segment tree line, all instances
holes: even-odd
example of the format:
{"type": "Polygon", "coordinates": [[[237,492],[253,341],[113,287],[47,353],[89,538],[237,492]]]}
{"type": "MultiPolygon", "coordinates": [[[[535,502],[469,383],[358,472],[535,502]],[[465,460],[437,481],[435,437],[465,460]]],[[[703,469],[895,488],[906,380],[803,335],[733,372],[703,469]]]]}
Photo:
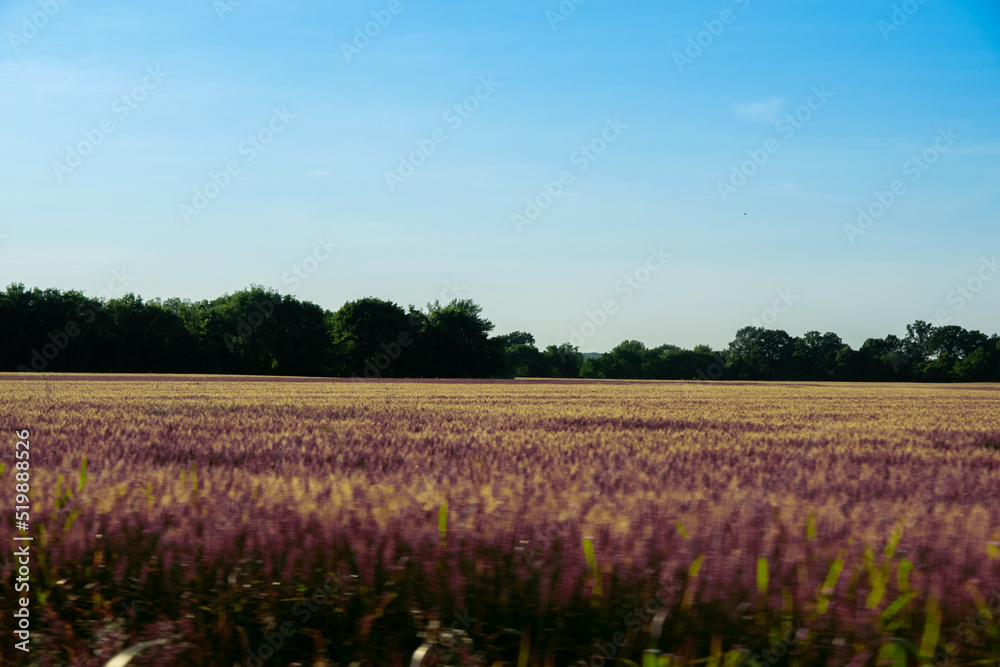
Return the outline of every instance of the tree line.
{"type": "Polygon", "coordinates": [[[489,378],[522,377],[619,379],[913,381],[1000,381],[1000,336],[919,321],[907,326],[905,337],[868,338],[857,351],[833,333],[808,332],[796,338],[783,331],[750,326],[741,328],[725,350],[699,344],[690,350],[667,344],[652,348],[632,339],[601,355],[584,355],[570,342],[539,349],[532,334],[519,331],[497,336],[479,305],[467,299],[430,303],[423,310],[372,297],[349,301],[335,312],[258,285],[198,303],[186,299],[146,300],[131,293],[118,298],[89,298],[79,291],[27,289],[18,282],[0,293],[0,371],[45,372],[223,374],[387,378],[489,378]]]}

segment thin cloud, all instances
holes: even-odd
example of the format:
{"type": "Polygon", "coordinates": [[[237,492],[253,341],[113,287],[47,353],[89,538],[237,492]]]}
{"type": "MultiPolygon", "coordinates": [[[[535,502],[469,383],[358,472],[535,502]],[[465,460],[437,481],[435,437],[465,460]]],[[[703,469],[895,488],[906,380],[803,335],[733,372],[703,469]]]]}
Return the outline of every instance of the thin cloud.
{"type": "Polygon", "coordinates": [[[759,100],[749,103],[736,104],[735,109],[736,113],[741,116],[755,121],[772,122],[776,120],[778,115],[783,109],[786,103],[786,99],[773,97],[766,100],[759,100]]]}

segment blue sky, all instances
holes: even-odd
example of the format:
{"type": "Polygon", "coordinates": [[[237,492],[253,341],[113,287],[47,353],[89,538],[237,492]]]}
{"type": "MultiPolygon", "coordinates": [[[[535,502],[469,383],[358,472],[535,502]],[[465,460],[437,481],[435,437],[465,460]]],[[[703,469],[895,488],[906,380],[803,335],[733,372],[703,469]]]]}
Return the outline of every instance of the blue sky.
{"type": "Polygon", "coordinates": [[[905,332],[905,324],[919,319],[999,331],[1000,276],[988,261],[1000,252],[1000,11],[993,2],[798,2],[614,3],[592,0],[437,3],[403,0],[327,2],[34,0],[0,3],[0,189],[0,282],[117,294],[123,270],[127,289],[145,297],[210,298],[258,283],[335,310],[347,300],[372,295],[415,306],[458,296],[479,302],[500,333],[527,329],[543,345],[575,339],[585,351],[605,351],[623,340],[723,347],[738,328],[754,321],[798,335],[808,330],[835,331],[857,347],[866,337],[905,332]],[[858,227],[859,208],[873,214],[858,227]]]}

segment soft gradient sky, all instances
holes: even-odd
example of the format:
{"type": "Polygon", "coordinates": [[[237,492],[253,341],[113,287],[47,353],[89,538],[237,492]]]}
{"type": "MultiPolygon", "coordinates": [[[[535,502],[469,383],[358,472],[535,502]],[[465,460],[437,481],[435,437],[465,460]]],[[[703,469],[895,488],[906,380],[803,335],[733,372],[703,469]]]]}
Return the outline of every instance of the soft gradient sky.
{"type": "Polygon", "coordinates": [[[983,258],[1000,254],[1000,12],[995,1],[908,0],[912,15],[896,14],[890,1],[584,2],[559,22],[560,1],[501,0],[488,2],[206,0],[178,1],[35,0],[0,3],[0,282],[101,293],[124,269],[130,290],[144,297],[212,298],[257,283],[336,309],[348,300],[371,295],[418,306],[456,294],[478,301],[499,332],[531,331],[542,345],[563,342],[608,300],[615,311],[580,344],[583,351],[605,351],[624,339],[722,347],[755,316],[794,335],[815,329],[840,333],[852,346],[944,311],[948,322],[992,332],[1000,330],[1000,274],[962,304],[950,292],[979,273],[983,258]],[[717,185],[772,137],[778,149],[724,202],[717,185]],[[566,169],[573,179],[532,224],[517,229],[511,219],[566,169]],[[852,244],[844,230],[898,178],[906,189],[852,244]],[[232,161],[240,170],[205,209],[186,222],[180,209],[232,161]],[[390,189],[385,174],[435,134],[446,139],[404,182],[390,189]],[[671,257],[637,292],[619,282],[647,263],[652,246],[671,257]],[[242,143],[270,124],[277,108],[295,116],[260,152],[242,143]],[[578,150],[600,136],[609,119],[627,126],[602,155],[583,159],[578,150]],[[809,115],[791,135],[782,119],[809,101],[813,87],[833,94],[809,115]],[[340,246],[303,281],[288,272],[314,255],[321,237],[340,246]],[[343,48],[372,18],[392,19],[367,46],[345,57],[343,48]],[[71,173],[53,167],[89,134],[101,140],[71,173]],[[465,119],[447,111],[478,91],[483,98],[465,119]],[[927,149],[937,160],[923,171],[905,165],[927,149]],[[678,58],[701,33],[702,52],[678,67],[678,58]],[[933,149],[935,139],[950,127],[953,138],[943,154],[933,149]],[[778,289],[793,298],[770,318],[778,289]],[[490,93],[480,78],[499,84],[490,93]]]}

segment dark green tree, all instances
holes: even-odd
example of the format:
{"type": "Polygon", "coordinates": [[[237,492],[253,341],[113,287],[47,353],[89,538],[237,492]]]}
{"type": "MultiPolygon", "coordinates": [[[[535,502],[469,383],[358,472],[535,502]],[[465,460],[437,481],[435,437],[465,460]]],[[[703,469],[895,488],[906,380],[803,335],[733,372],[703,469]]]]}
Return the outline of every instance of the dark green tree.
{"type": "Polygon", "coordinates": [[[713,379],[709,374],[710,370],[719,363],[715,355],[691,350],[677,349],[663,351],[656,359],[653,372],[649,377],[653,379],[672,380],[699,380],[704,378],[713,379]]]}
{"type": "Polygon", "coordinates": [[[731,367],[737,378],[745,380],[772,380],[789,379],[794,345],[794,339],[782,330],[773,330],[749,326],[739,330],[728,348],[726,357],[727,367],[731,367]]]}
{"type": "Polygon", "coordinates": [[[605,377],[615,379],[645,379],[648,368],[647,358],[648,350],[642,342],[635,340],[628,340],[621,343],[601,358],[605,377]]]}
{"type": "Polygon", "coordinates": [[[533,345],[523,344],[516,344],[505,349],[506,371],[506,377],[544,377],[549,376],[549,369],[546,356],[533,345]]]}
{"type": "Polygon", "coordinates": [[[90,355],[84,333],[93,318],[88,304],[99,310],[101,303],[89,300],[79,291],[61,292],[55,289],[25,289],[24,284],[16,283],[9,286],[0,296],[0,368],[10,371],[23,371],[80,372],[88,369],[90,355]]]}
{"type": "Polygon", "coordinates": [[[599,357],[590,357],[583,359],[581,367],[580,376],[587,379],[604,379],[608,378],[606,371],[605,361],[606,354],[599,357]]]}
{"type": "Polygon", "coordinates": [[[121,297],[109,300],[97,311],[93,322],[86,325],[83,335],[92,358],[91,363],[99,372],[134,373],[185,373],[191,371],[191,361],[187,354],[198,347],[198,340],[185,326],[179,316],[155,303],[146,303],[137,295],[130,293],[121,297]]]}
{"type": "Polygon", "coordinates": [[[917,319],[913,324],[906,325],[907,335],[902,341],[901,350],[907,364],[912,366],[915,371],[919,365],[928,360],[931,356],[930,341],[935,329],[933,324],[917,319]]]}
{"type": "Polygon", "coordinates": [[[548,345],[543,353],[547,367],[546,376],[558,378],[580,378],[584,362],[584,358],[578,347],[569,343],[564,343],[559,345],[548,345]]]}
{"type": "Polygon", "coordinates": [[[891,334],[883,338],[870,338],[865,340],[858,352],[857,356],[860,373],[859,380],[880,382],[907,381],[911,380],[913,375],[913,365],[907,351],[909,349],[903,340],[891,334]]]}
{"type": "Polygon", "coordinates": [[[838,356],[845,346],[839,335],[829,332],[822,334],[817,331],[810,331],[799,337],[795,338],[792,356],[793,367],[791,371],[795,379],[825,381],[840,379],[840,371],[838,356]]]}
{"type": "Polygon", "coordinates": [[[983,344],[960,360],[956,362],[954,369],[954,380],[965,382],[1000,382],[1000,336],[995,334],[983,344]]]}
{"type": "Polygon", "coordinates": [[[373,297],[368,297],[345,303],[331,318],[332,335],[337,375],[348,377],[406,377],[414,374],[419,360],[412,354],[417,335],[423,324],[394,303],[373,297]]]}
{"type": "Polygon", "coordinates": [[[482,315],[482,308],[469,299],[456,299],[443,306],[437,301],[427,306],[427,329],[425,334],[430,367],[436,377],[455,378],[484,378],[501,376],[504,371],[504,344],[501,339],[488,337],[494,325],[482,315]]]}
{"type": "Polygon", "coordinates": [[[536,342],[534,337],[532,334],[520,331],[516,331],[496,337],[501,340],[506,348],[512,347],[516,345],[522,345],[535,346],[536,342]]]}

